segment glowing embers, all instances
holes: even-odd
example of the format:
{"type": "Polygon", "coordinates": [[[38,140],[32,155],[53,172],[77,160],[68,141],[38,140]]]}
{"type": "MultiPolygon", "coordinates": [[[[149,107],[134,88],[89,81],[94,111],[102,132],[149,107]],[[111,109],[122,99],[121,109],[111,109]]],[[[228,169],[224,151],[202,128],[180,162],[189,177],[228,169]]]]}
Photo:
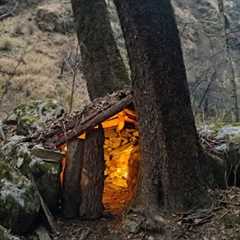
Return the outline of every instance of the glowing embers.
{"type": "Polygon", "coordinates": [[[128,205],[133,198],[134,198],[136,185],[138,176],[139,152],[138,140],[139,136],[138,132],[132,124],[131,128],[124,127],[120,132],[117,127],[104,130],[105,138],[104,151],[106,167],[105,172],[105,178],[103,199],[103,203],[107,211],[108,211],[114,214],[118,214],[122,212],[128,205]]]}
{"type": "MultiPolygon", "coordinates": [[[[105,173],[104,189],[103,198],[103,203],[106,211],[115,214],[120,214],[128,205],[133,198],[134,198],[138,176],[139,154],[139,133],[136,128],[137,120],[135,113],[128,109],[124,109],[124,110],[103,122],[102,123],[104,130],[104,135],[105,139],[104,143],[105,173]]],[[[64,176],[64,172],[66,164],[66,156],[62,162],[62,171],[60,177],[61,183],[63,187],[64,176]]],[[[66,145],[62,145],[60,148],[62,152],[64,152],[67,157],[67,149],[66,145]]],[[[78,137],[84,140],[87,134],[83,133],[78,137]]]]}

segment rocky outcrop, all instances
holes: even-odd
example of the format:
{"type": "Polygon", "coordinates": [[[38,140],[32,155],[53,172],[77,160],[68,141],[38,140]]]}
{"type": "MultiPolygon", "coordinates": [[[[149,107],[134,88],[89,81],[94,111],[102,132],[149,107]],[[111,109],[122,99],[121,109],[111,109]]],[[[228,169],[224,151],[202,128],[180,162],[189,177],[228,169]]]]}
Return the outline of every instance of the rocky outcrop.
{"type": "MultiPolygon", "coordinates": [[[[232,86],[230,79],[232,75],[229,63],[227,60],[226,45],[226,41],[224,33],[224,27],[218,5],[218,0],[202,0],[184,1],[172,0],[174,7],[183,48],[184,55],[190,89],[192,94],[193,105],[197,111],[207,111],[211,115],[219,115],[220,112],[225,114],[228,119],[230,115],[229,107],[233,104],[231,96],[232,86]]],[[[235,0],[224,0],[225,8],[225,17],[228,36],[230,39],[230,52],[235,64],[236,79],[238,79],[239,71],[236,65],[240,58],[240,37],[239,33],[240,27],[239,21],[240,17],[239,9],[240,5],[239,1],[235,0]]]]}
{"type": "Polygon", "coordinates": [[[8,230],[0,225],[0,239],[3,240],[20,240],[20,238],[12,235],[13,234],[10,234],[9,230],[8,230]]]}
{"type": "Polygon", "coordinates": [[[38,26],[42,31],[53,32],[57,32],[65,34],[66,33],[73,32],[74,28],[73,20],[72,18],[70,9],[65,8],[62,4],[58,4],[52,3],[54,4],[46,4],[38,8],[36,16],[36,21],[38,26]]]}
{"type": "Polygon", "coordinates": [[[59,210],[60,192],[61,194],[60,181],[61,165],[60,163],[64,156],[60,152],[54,151],[50,151],[36,146],[31,150],[32,156],[32,160],[30,164],[31,171],[33,175],[39,190],[45,202],[50,210],[55,213],[59,210]]]}
{"type": "Polygon", "coordinates": [[[39,212],[40,207],[40,203],[35,189],[30,180],[25,177],[17,170],[5,163],[0,160],[0,224],[5,227],[9,229],[15,233],[25,233],[29,231],[33,225],[34,221],[37,217],[39,212]]]}

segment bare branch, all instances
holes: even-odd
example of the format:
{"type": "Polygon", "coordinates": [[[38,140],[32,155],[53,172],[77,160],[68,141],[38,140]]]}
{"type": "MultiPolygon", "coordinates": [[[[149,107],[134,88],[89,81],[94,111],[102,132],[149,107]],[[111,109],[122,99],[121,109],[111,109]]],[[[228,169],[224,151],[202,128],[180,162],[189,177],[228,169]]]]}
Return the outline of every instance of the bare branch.
{"type": "Polygon", "coordinates": [[[18,2],[16,1],[14,6],[8,11],[2,15],[0,17],[0,21],[4,20],[6,18],[14,15],[14,13],[16,10],[18,6],[18,2]]]}

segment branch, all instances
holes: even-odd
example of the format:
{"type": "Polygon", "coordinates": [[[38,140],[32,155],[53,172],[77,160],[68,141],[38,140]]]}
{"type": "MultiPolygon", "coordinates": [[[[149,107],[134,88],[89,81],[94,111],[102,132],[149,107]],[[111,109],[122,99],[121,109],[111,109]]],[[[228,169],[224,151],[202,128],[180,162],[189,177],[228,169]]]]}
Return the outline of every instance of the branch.
{"type": "Polygon", "coordinates": [[[18,6],[18,2],[15,2],[15,3],[14,7],[2,15],[0,17],[0,21],[4,20],[6,18],[14,15],[14,13],[18,6]]]}

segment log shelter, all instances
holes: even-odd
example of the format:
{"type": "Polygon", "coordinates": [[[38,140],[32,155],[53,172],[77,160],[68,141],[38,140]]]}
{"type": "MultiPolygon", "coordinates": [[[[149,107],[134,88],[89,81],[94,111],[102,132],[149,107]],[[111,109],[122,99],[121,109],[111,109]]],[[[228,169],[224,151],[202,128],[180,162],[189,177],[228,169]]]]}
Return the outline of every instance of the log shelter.
{"type": "Polygon", "coordinates": [[[129,205],[134,198],[136,190],[140,155],[139,150],[139,134],[137,126],[137,116],[134,110],[133,98],[130,90],[122,90],[104,97],[98,98],[78,112],[71,114],[67,114],[56,120],[49,123],[49,127],[45,131],[39,132],[33,136],[34,141],[43,144],[45,148],[52,149],[59,149],[63,152],[65,157],[62,160],[62,170],[60,178],[62,189],[62,207],[64,216],[68,218],[80,217],[83,219],[95,219],[102,216],[104,211],[115,215],[121,214],[129,205]]]}

